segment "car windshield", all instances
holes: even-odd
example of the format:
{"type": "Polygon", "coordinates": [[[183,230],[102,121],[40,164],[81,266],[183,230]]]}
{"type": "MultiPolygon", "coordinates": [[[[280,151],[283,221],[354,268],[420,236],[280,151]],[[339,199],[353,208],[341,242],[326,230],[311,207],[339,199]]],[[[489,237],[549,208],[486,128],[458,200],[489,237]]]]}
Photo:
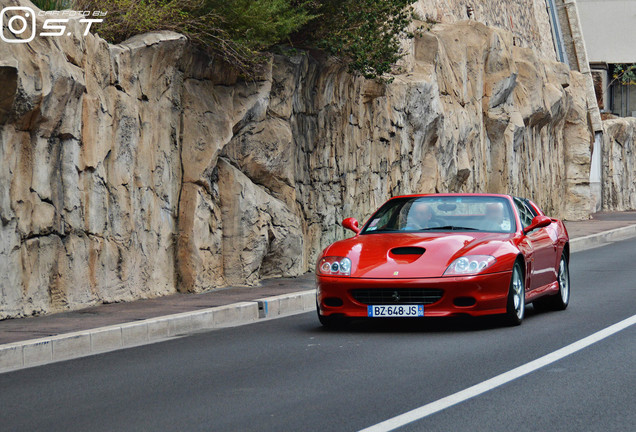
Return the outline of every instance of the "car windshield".
{"type": "Polygon", "coordinates": [[[385,232],[424,232],[447,231],[474,231],[504,233],[515,232],[516,226],[509,200],[502,197],[484,196],[427,196],[425,197],[406,197],[393,199],[384,204],[369,220],[360,234],[367,234],[385,232]]]}

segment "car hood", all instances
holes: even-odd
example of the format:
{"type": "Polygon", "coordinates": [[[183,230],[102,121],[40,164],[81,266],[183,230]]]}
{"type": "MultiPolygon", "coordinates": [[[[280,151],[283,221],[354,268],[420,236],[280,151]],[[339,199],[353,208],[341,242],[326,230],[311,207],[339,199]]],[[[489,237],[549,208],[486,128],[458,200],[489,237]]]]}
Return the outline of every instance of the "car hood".
{"type": "Polygon", "coordinates": [[[480,254],[498,256],[510,251],[514,234],[485,233],[481,232],[441,233],[379,233],[360,235],[334,243],[325,250],[322,256],[342,256],[350,258],[352,262],[352,270],[351,277],[362,278],[407,278],[440,277],[451,263],[457,258],[466,255],[480,254]]]}

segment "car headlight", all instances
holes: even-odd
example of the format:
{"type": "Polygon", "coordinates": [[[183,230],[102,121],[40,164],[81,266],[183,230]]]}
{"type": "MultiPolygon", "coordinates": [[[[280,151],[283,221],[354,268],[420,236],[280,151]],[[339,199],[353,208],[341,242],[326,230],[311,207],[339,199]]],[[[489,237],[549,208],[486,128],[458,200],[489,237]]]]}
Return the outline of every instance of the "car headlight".
{"type": "Polygon", "coordinates": [[[317,268],[317,273],[321,275],[345,276],[349,276],[351,273],[351,269],[352,265],[350,259],[345,257],[323,257],[319,262],[317,268]]]}
{"type": "Polygon", "coordinates": [[[485,255],[466,255],[468,256],[461,257],[453,261],[444,273],[445,276],[452,275],[469,275],[478,273],[489,267],[497,261],[493,256],[485,255]]]}

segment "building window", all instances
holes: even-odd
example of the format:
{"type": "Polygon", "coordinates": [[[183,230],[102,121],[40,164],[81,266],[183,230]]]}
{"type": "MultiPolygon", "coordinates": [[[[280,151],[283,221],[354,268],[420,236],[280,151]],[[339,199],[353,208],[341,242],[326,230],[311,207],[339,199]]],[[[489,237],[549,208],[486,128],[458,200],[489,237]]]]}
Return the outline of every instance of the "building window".
{"type": "Polygon", "coordinates": [[[609,65],[608,70],[610,73],[609,79],[611,80],[609,85],[610,103],[610,109],[613,114],[623,117],[636,116],[636,80],[633,79],[635,67],[632,65],[609,65]]]}
{"type": "Polygon", "coordinates": [[[612,107],[611,112],[616,115],[623,117],[627,117],[629,116],[636,117],[636,86],[617,83],[613,83],[611,86],[611,105],[612,107]]]}

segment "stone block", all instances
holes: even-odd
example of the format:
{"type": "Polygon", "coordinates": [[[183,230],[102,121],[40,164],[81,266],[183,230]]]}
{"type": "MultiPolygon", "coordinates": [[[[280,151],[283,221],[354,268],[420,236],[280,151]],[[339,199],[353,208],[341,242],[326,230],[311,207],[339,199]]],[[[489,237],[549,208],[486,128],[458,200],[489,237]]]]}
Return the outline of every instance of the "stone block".
{"type": "Polygon", "coordinates": [[[115,326],[107,328],[97,329],[90,332],[91,342],[91,352],[95,353],[115,350],[119,349],[123,346],[122,337],[122,330],[120,326],[115,326]]]}
{"type": "Polygon", "coordinates": [[[90,332],[82,332],[52,338],[51,342],[52,346],[52,357],[53,361],[72,359],[91,354],[91,336],[90,332]]]}
{"type": "Polygon", "coordinates": [[[53,345],[51,340],[44,340],[25,343],[22,348],[23,352],[24,366],[27,367],[50,363],[53,359],[53,345]]]}

